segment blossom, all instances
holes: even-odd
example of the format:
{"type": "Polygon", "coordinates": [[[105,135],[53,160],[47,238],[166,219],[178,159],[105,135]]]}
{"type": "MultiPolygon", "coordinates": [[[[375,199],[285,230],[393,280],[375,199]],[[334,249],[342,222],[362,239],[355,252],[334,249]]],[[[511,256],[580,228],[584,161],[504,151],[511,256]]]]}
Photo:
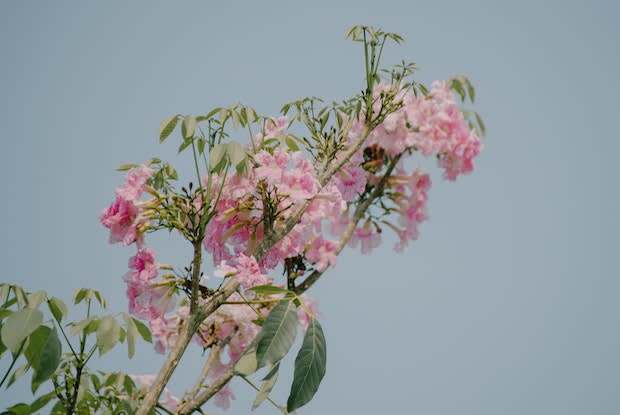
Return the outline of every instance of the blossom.
{"type": "Polygon", "coordinates": [[[122,242],[125,246],[135,242],[140,245],[142,242],[142,235],[140,229],[140,225],[147,222],[141,213],[143,204],[139,199],[145,189],[146,183],[154,171],[143,164],[130,170],[125,179],[124,187],[116,189],[116,195],[115,199],[109,207],[103,210],[100,216],[100,221],[104,227],[110,229],[109,243],[122,242]]]}
{"type": "Polygon", "coordinates": [[[428,193],[431,183],[429,175],[418,170],[406,176],[402,171],[399,177],[405,181],[395,187],[400,196],[394,199],[394,201],[398,208],[398,222],[403,228],[398,230],[399,241],[395,247],[396,252],[401,252],[408,243],[408,241],[417,239],[418,235],[417,225],[428,218],[426,211],[426,205],[428,198],[428,193]]]}
{"type": "Polygon", "coordinates": [[[154,339],[155,350],[159,353],[163,354],[167,350],[170,345],[174,343],[171,339],[176,333],[172,327],[170,327],[169,321],[163,316],[162,316],[149,320],[149,325],[153,339],[154,339]]]}
{"type": "Polygon", "coordinates": [[[366,221],[362,228],[356,228],[349,242],[349,245],[354,248],[357,247],[358,243],[360,244],[362,254],[368,254],[381,243],[381,235],[375,230],[370,221],[366,221]]]}
{"type": "Polygon", "coordinates": [[[230,406],[230,401],[237,399],[229,385],[226,385],[220,389],[214,396],[214,404],[220,408],[227,410],[230,406]]]}
{"type": "MultiPolygon", "coordinates": [[[[437,155],[439,166],[444,169],[444,177],[453,181],[461,174],[467,174],[473,170],[473,159],[480,153],[482,146],[476,131],[468,126],[452,92],[445,81],[434,81],[428,94],[417,96],[402,90],[396,92],[394,102],[399,103],[400,108],[386,116],[382,123],[371,131],[365,144],[366,148],[375,145],[382,148],[388,156],[393,157],[408,150],[418,150],[426,157],[437,155]]],[[[392,91],[393,85],[381,84],[375,87],[374,93],[376,112],[380,103],[380,95],[392,91]]],[[[355,127],[350,134],[355,139],[360,133],[361,120],[354,120],[355,127]]]]}
{"type": "MultiPolygon", "coordinates": [[[[329,183],[321,189],[314,167],[300,152],[291,152],[285,148],[277,148],[272,152],[262,150],[253,156],[254,163],[249,174],[242,176],[234,173],[226,178],[216,208],[216,214],[207,225],[206,234],[203,244],[206,250],[212,253],[214,262],[219,264],[224,259],[228,266],[236,267],[237,257],[241,254],[246,254],[264,238],[268,220],[273,220],[272,227],[282,226],[303,202],[311,201],[304,214],[288,233],[272,246],[258,263],[261,268],[268,269],[274,268],[285,258],[300,255],[306,250],[307,243],[322,235],[323,223],[339,216],[346,208],[346,203],[336,185],[329,183]]],[[[236,277],[246,286],[260,282],[254,280],[259,274],[250,272],[245,274],[240,273],[236,277]]],[[[218,187],[222,185],[221,179],[212,180],[218,187]]]]}
{"type": "Polygon", "coordinates": [[[262,273],[260,268],[256,260],[253,256],[247,256],[241,252],[234,260],[234,265],[229,265],[226,261],[222,261],[213,274],[219,277],[225,277],[232,274],[245,289],[258,285],[271,284],[272,278],[262,273]]]}
{"type": "Polygon", "coordinates": [[[311,262],[315,263],[315,268],[322,273],[328,266],[334,266],[336,263],[337,247],[337,243],[333,241],[323,239],[322,237],[318,237],[310,244],[306,253],[306,258],[311,262]]]}
{"type": "MultiPolygon", "coordinates": [[[[178,409],[179,399],[173,395],[167,387],[165,387],[163,393],[164,393],[164,397],[163,401],[160,401],[168,410],[174,412],[178,409]]],[[[146,390],[146,389],[152,385],[155,380],[156,375],[152,374],[146,375],[129,375],[132,379],[142,385],[142,388],[146,390]]]]}
{"type": "Polygon", "coordinates": [[[132,243],[141,241],[141,236],[137,228],[139,215],[140,210],[134,201],[130,199],[126,199],[120,195],[117,195],[113,203],[101,213],[100,218],[102,225],[110,230],[109,243],[121,242],[125,245],[129,245],[132,243]]]}
{"type": "Polygon", "coordinates": [[[129,309],[130,313],[147,320],[155,319],[161,317],[171,308],[173,298],[169,287],[155,284],[155,280],[159,271],[160,265],[155,262],[155,252],[149,248],[139,248],[135,256],[131,257],[128,264],[130,269],[123,278],[128,285],[127,294],[129,301],[129,309]]]}
{"type": "Polygon", "coordinates": [[[139,198],[144,191],[147,181],[155,171],[145,165],[141,165],[130,170],[129,170],[124,182],[124,187],[120,189],[117,189],[117,193],[126,199],[135,200],[139,198]]]}

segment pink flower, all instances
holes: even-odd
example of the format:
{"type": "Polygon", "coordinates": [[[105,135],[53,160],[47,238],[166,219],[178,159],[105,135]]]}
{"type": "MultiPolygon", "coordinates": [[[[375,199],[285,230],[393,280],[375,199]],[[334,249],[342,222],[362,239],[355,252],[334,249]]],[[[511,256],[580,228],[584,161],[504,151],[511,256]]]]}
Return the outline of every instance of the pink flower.
{"type": "Polygon", "coordinates": [[[222,409],[227,410],[230,406],[230,401],[237,399],[229,385],[225,385],[217,394],[214,395],[214,404],[218,407],[222,409]]]}
{"type": "Polygon", "coordinates": [[[174,289],[167,285],[157,285],[156,280],[160,266],[155,261],[155,254],[153,250],[148,248],[139,248],[135,256],[131,257],[129,261],[130,271],[123,278],[128,286],[126,293],[129,301],[129,312],[138,317],[147,320],[153,320],[163,317],[174,305],[174,289]]]}
{"type": "Polygon", "coordinates": [[[408,245],[408,241],[417,239],[418,235],[417,225],[427,219],[426,209],[426,205],[428,198],[428,191],[431,185],[430,176],[418,170],[409,175],[399,174],[398,177],[406,183],[398,185],[395,188],[400,196],[394,199],[394,203],[397,205],[399,216],[398,223],[404,228],[398,230],[399,241],[395,247],[396,252],[400,252],[408,245]]]}
{"type": "Polygon", "coordinates": [[[156,318],[149,321],[149,324],[154,341],[155,349],[157,352],[163,354],[167,349],[170,345],[174,343],[173,341],[169,341],[177,334],[170,326],[168,321],[165,317],[161,316],[161,317],[156,318]]]}
{"type": "Polygon", "coordinates": [[[106,209],[101,213],[100,218],[102,225],[110,230],[109,243],[122,242],[125,246],[135,242],[140,243],[142,235],[138,232],[137,227],[140,210],[136,205],[133,200],[126,199],[117,194],[115,201],[106,209]]]}
{"type": "Polygon", "coordinates": [[[354,248],[357,247],[358,242],[361,246],[361,250],[362,254],[368,254],[381,243],[381,235],[375,231],[370,221],[367,221],[362,228],[356,228],[351,239],[350,240],[349,245],[354,248]]]}
{"type": "Polygon", "coordinates": [[[103,226],[110,229],[110,234],[109,243],[121,242],[126,245],[136,242],[142,244],[142,234],[138,231],[138,226],[145,221],[141,216],[141,211],[139,199],[145,188],[146,182],[153,172],[153,170],[143,165],[131,169],[126,176],[124,187],[116,190],[116,197],[113,203],[100,214],[100,220],[103,226]]]}
{"type": "Polygon", "coordinates": [[[333,241],[323,239],[322,237],[318,237],[309,246],[306,252],[306,258],[311,262],[313,262],[315,267],[318,271],[323,272],[329,266],[334,266],[336,263],[336,257],[337,243],[333,241]]]}
{"type": "MultiPolygon", "coordinates": [[[[166,386],[163,391],[164,393],[164,400],[160,401],[169,411],[175,412],[178,408],[179,399],[172,394],[166,386]]],[[[142,385],[143,388],[147,388],[151,386],[154,381],[155,381],[156,375],[129,375],[132,379],[142,385]]]]}
{"type": "Polygon", "coordinates": [[[134,270],[127,273],[124,279],[127,283],[131,281],[144,284],[150,283],[158,274],[159,266],[155,261],[155,252],[149,248],[139,248],[135,256],[131,257],[128,264],[129,268],[134,270]]]}
{"type": "Polygon", "coordinates": [[[233,275],[245,289],[258,285],[271,284],[272,278],[262,273],[260,268],[256,260],[253,256],[247,256],[242,253],[232,260],[236,265],[229,265],[223,260],[214,272],[214,276],[223,277],[233,275]]]}
{"type": "Polygon", "coordinates": [[[124,187],[117,190],[117,193],[126,199],[134,200],[139,199],[143,192],[147,181],[152,175],[154,171],[145,165],[141,165],[130,170],[125,178],[124,187]]]}

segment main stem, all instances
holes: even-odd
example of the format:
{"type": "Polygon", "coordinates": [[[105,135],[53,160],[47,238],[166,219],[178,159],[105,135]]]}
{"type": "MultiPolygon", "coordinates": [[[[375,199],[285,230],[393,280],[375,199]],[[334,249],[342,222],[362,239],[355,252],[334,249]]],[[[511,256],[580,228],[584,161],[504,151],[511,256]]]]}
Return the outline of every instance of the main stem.
{"type": "Polygon", "coordinates": [[[190,315],[188,320],[180,326],[177,340],[167,357],[156,378],[152,384],[141,405],[135,415],[148,415],[157,404],[160,395],[178,364],[194,334],[206,316],[198,310],[198,304],[200,271],[202,258],[202,249],[200,241],[194,241],[193,244],[194,251],[192,265],[191,298],[190,315]]]}
{"type": "Polygon", "coordinates": [[[201,315],[191,315],[188,321],[181,326],[177,340],[172,349],[168,355],[155,380],[150,387],[148,392],[144,398],[140,407],[135,415],[146,415],[150,413],[152,409],[156,406],[160,395],[178,364],[193,336],[198,327],[202,321],[201,315]]]}

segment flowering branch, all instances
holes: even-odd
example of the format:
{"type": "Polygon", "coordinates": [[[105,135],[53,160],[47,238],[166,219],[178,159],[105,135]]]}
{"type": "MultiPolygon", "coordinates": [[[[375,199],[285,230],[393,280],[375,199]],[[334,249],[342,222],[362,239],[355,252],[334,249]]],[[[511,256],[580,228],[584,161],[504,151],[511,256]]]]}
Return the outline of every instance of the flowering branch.
{"type": "MultiPolygon", "coordinates": [[[[124,278],[129,285],[130,313],[149,321],[159,352],[169,349],[166,360],[142,401],[138,415],[150,414],[193,337],[204,346],[211,339],[232,339],[226,346],[231,364],[222,364],[218,357],[223,344],[213,349],[195,385],[177,408],[181,414],[194,411],[225,386],[236,373],[232,364],[255,347],[259,367],[279,362],[290,346],[267,357],[259,346],[275,340],[265,336],[264,321],[298,321],[292,314],[299,313],[299,322],[307,329],[304,344],[309,344],[301,358],[316,360],[301,364],[299,371],[315,368],[314,383],[292,390],[286,409],[292,412],[313,397],[325,370],[325,341],[314,310],[300,298],[324,273],[348,243],[354,247],[359,241],[365,254],[378,245],[383,224],[395,230],[400,238],[396,251],[417,237],[417,224],[426,219],[425,209],[430,178],[418,170],[410,174],[399,163],[405,154],[435,155],[448,180],[473,169],[473,158],[480,152],[480,141],[471,123],[467,126],[450,88],[473,100],[473,88],[463,76],[450,82],[434,82],[431,90],[415,82],[404,82],[416,66],[403,63],[392,70],[390,83],[383,83],[377,73],[385,40],[403,41],[400,36],[357,25],[346,34],[364,44],[366,87],[359,96],[339,104],[314,109],[319,98],[307,98],[284,105],[280,119],[258,117],[253,109],[238,105],[215,109],[205,116],[175,115],[162,123],[159,140],[164,141],[182,119],[180,152],[191,145],[200,186],[193,192],[191,184],[179,194],[167,180],[176,180],[176,171],[158,160],[131,170],[113,205],[101,214],[101,222],[111,230],[110,242],[136,243],[139,253],[129,261],[133,270],[124,278]],[[193,259],[185,274],[164,274],[164,281],[155,282],[158,268],[169,269],[154,263],[154,253],[143,246],[143,234],[158,229],[179,230],[193,245],[193,259]],[[219,263],[214,273],[225,281],[215,290],[201,284],[202,247],[219,263]],[[226,123],[246,127],[252,136],[251,122],[262,122],[262,129],[251,139],[251,147],[227,140],[226,123]],[[308,139],[288,135],[286,115],[292,105],[298,110],[294,120],[303,122],[311,133],[308,139]],[[282,301],[269,296],[287,292],[264,273],[283,262],[288,292],[282,301]],[[187,294],[189,302],[180,305],[173,317],[171,298],[181,290],[187,294]],[[324,219],[328,219],[337,241],[324,239],[324,219]],[[209,122],[208,137],[194,135],[201,121],[209,122]],[[197,161],[199,154],[204,158],[207,176],[201,179],[197,161]],[[149,201],[139,200],[146,188],[156,198],[149,201]],[[219,372],[220,376],[205,389],[204,380],[219,372]],[[299,285],[294,281],[310,267],[312,271],[299,285]],[[397,213],[399,227],[387,219],[397,213]],[[205,198],[205,190],[210,196],[217,192],[217,199],[205,198]],[[305,146],[307,153],[299,152],[299,142],[305,146]],[[156,171],[148,167],[154,163],[162,167],[156,171]],[[335,118],[334,125],[330,124],[331,113],[335,118]],[[208,143],[208,162],[204,151],[208,143]],[[218,370],[208,371],[213,364],[218,370]]],[[[294,324],[288,324],[287,336],[293,335],[294,324]]],[[[226,401],[232,394],[227,390],[220,397],[226,401]]],[[[261,391],[257,406],[268,392],[261,391]]],[[[306,375],[295,376],[294,384],[306,375]]]]}
{"type": "MultiPolygon", "coordinates": [[[[350,222],[344,231],[336,249],[335,254],[338,255],[344,248],[351,238],[359,222],[364,216],[366,212],[373,202],[375,200],[382,195],[386,183],[397,164],[400,160],[403,153],[401,153],[392,159],[385,173],[375,187],[372,193],[363,202],[359,204],[350,222]]],[[[321,271],[315,270],[302,282],[297,286],[295,287],[294,292],[300,295],[306,291],[323,275],[326,270],[321,271]]]]}

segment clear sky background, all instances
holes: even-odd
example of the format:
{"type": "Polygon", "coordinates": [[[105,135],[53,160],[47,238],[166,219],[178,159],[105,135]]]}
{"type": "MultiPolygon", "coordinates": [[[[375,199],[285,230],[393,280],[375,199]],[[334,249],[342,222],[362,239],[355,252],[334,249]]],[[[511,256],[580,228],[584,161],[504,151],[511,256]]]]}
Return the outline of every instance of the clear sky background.
{"type": "MultiPolygon", "coordinates": [[[[68,301],[75,287],[88,286],[104,291],[113,312],[127,310],[122,278],[133,249],[107,244],[108,233],[98,222],[99,212],[109,204],[123,176],[113,170],[121,163],[161,156],[189,174],[190,157],[175,157],[176,145],[157,145],[159,121],[174,113],[204,114],[213,107],[242,101],[264,114],[276,114],[282,103],[310,94],[338,100],[357,93],[364,83],[360,45],[344,40],[344,30],[357,23],[370,24],[401,34],[407,41],[386,51],[385,64],[411,59],[420,65],[418,79],[425,82],[464,73],[477,85],[477,109],[485,118],[489,134],[474,173],[450,184],[434,169],[429,205],[430,221],[422,225],[420,238],[402,255],[392,251],[393,237],[368,257],[349,250],[311,292],[319,298],[328,345],[328,371],[317,396],[298,414],[393,413],[435,415],[620,414],[620,274],[617,267],[620,201],[618,187],[620,60],[620,8],[615,1],[484,1],[289,1],[237,2],[5,1],[0,3],[0,176],[3,182],[0,209],[0,280],[16,282],[31,290],[43,289],[68,301]]],[[[146,344],[129,363],[124,348],[98,359],[95,367],[145,374],[157,370],[162,359],[146,344]]],[[[163,236],[149,239],[162,261],[182,266],[190,259],[191,249],[176,238],[163,236]]],[[[202,359],[196,351],[187,355],[171,386],[178,395],[190,384],[202,359]]],[[[237,399],[229,413],[248,413],[254,394],[245,383],[233,382],[237,399]]],[[[24,382],[19,387],[0,391],[0,406],[31,398],[24,382]]],[[[289,362],[273,397],[283,403],[288,393],[293,369],[289,362]]],[[[269,415],[275,411],[265,403],[256,413],[269,415]]],[[[1,359],[1,372],[9,365],[1,359]]]]}

